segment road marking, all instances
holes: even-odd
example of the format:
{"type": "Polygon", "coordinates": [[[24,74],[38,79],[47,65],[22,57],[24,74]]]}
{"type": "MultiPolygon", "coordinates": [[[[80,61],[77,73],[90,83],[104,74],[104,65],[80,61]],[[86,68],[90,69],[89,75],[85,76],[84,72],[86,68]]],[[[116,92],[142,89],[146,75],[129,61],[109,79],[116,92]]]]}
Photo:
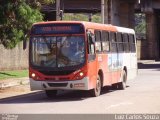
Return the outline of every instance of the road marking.
{"type": "Polygon", "coordinates": [[[118,104],[112,105],[111,105],[105,109],[108,109],[106,110],[113,108],[125,105],[132,105],[134,103],[128,102],[123,102],[118,104]]]}

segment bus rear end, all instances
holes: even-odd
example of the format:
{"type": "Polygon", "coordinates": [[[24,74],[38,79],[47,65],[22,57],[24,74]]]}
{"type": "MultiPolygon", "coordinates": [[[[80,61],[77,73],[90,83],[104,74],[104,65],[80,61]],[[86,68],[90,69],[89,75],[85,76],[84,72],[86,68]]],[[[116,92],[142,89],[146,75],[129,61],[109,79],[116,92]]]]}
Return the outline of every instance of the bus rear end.
{"type": "Polygon", "coordinates": [[[87,74],[86,56],[87,52],[85,47],[87,46],[85,41],[85,29],[82,23],[57,23],[59,22],[54,23],[50,22],[51,23],[44,23],[34,24],[31,30],[30,44],[29,55],[29,70],[30,84],[31,90],[42,90],[46,91],[46,96],[51,97],[56,96],[57,90],[63,89],[61,90],[89,90],[88,79],[86,76],[87,74]]]}

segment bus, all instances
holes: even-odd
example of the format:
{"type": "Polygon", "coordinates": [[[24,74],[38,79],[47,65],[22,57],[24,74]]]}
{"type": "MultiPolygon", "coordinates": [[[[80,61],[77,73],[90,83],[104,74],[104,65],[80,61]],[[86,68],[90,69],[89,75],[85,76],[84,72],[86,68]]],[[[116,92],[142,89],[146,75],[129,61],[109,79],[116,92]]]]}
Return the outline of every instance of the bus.
{"type": "Polygon", "coordinates": [[[30,86],[31,90],[44,90],[47,97],[51,98],[56,96],[58,90],[88,90],[91,96],[98,97],[101,93],[101,89],[105,86],[111,86],[117,89],[125,89],[127,80],[135,78],[137,74],[137,61],[135,31],[132,29],[105,24],[89,22],[77,21],[49,21],[47,22],[41,22],[33,24],[30,32],[29,53],[29,70],[30,86]]]}

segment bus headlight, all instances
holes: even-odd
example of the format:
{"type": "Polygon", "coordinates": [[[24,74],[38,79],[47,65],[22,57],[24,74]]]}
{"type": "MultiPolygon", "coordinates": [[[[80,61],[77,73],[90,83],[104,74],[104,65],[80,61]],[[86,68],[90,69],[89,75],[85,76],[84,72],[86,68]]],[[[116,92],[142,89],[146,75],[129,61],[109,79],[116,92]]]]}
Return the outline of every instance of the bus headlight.
{"type": "Polygon", "coordinates": [[[85,77],[85,73],[81,71],[81,72],[78,73],[74,78],[74,79],[79,80],[83,79],[85,77]]]}
{"type": "Polygon", "coordinates": [[[81,72],[78,74],[82,77],[84,74],[85,73],[81,72]]]}
{"type": "Polygon", "coordinates": [[[33,78],[37,75],[34,73],[31,74],[32,78],[33,78]]]}

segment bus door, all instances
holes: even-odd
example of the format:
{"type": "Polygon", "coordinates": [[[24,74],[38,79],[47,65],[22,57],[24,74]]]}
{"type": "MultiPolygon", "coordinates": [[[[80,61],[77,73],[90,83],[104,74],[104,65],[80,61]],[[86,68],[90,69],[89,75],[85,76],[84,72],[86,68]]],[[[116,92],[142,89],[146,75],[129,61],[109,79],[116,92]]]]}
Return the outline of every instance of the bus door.
{"type": "Polygon", "coordinates": [[[117,64],[118,76],[117,74],[119,81],[120,79],[123,67],[123,59],[124,53],[123,40],[122,33],[118,32],[116,35],[117,41],[117,45],[118,59],[117,57],[118,61],[117,64]]]}
{"type": "Polygon", "coordinates": [[[112,84],[115,83],[119,82],[118,81],[118,57],[117,46],[116,33],[114,32],[110,32],[110,38],[111,52],[111,70],[112,74],[111,72],[112,76],[112,84]]]}
{"type": "Polygon", "coordinates": [[[95,46],[95,37],[93,33],[94,32],[92,32],[88,30],[87,35],[87,42],[88,42],[87,46],[88,50],[88,75],[90,82],[89,80],[90,84],[89,82],[89,88],[94,88],[96,84],[97,76],[97,63],[96,59],[95,46]]]}
{"type": "Polygon", "coordinates": [[[112,63],[112,57],[110,51],[110,45],[109,36],[109,32],[107,31],[102,31],[102,46],[103,56],[102,60],[103,58],[102,62],[103,60],[102,67],[104,75],[104,82],[103,80],[104,85],[111,85],[112,83],[112,73],[111,71],[112,67],[111,69],[112,63]]]}
{"type": "Polygon", "coordinates": [[[95,46],[97,58],[97,73],[98,71],[98,70],[102,70],[103,74],[103,78],[104,78],[103,82],[103,86],[110,85],[111,85],[111,75],[108,71],[108,55],[107,53],[109,49],[108,42],[109,42],[108,37],[108,35],[109,37],[108,32],[105,31],[95,30],[95,46]]]}

